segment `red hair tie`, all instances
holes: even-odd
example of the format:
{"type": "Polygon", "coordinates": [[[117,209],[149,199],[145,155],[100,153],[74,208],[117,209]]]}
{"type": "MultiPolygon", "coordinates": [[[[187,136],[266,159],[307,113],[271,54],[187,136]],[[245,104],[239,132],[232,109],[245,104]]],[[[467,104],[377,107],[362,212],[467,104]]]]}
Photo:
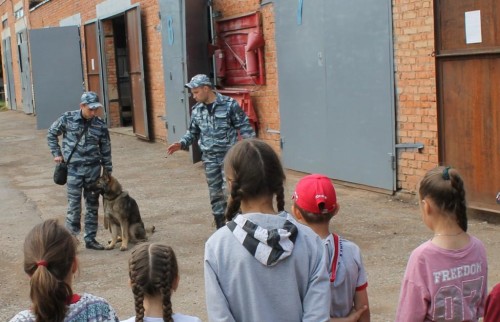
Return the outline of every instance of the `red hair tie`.
{"type": "Polygon", "coordinates": [[[47,267],[48,263],[44,260],[41,260],[37,262],[36,263],[37,266],[42,266],[47,267]]]}

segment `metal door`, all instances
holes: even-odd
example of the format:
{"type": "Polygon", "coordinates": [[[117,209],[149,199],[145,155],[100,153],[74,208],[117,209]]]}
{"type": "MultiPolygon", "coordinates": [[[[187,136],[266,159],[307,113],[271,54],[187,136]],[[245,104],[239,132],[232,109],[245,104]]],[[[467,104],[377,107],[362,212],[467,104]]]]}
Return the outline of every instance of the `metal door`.
{"type": "Polygon", "coordinates": [[[145,89],[143,62],[142,39],[141,27],[140,8],[136,7],[125,12],[127,40],[127,47],[129,63],[129,70],[131,85],[131,94],[133,117],[133,126],[134,132],[138,137],[149,140],[148,118],[145,89]]]}
{"type": "Polygon", "coordinates": [[[31,78],[31,74],[29,60],[29,55],[27,35],[27,31],[28,30],[24,29],[17,33],[17,37],[19,50],[19,64],[21,80],[22,97],[22,101],[23,109],[26,114],[31,114],[34,112],[33,107],[32,85],[31,78]]]}
{"type": "Polygon", "coordinates": [[[99,51],[99,44],[98,37],[99,35],[96,22],[92,22],[84,25],[85,50],[86,58],[86,65],[87,87],[87,91],[93,91],[99,94],[100,98],[103,99],[101,87],[101,80],[100,75],[101,65],[99,51]]]}
{"type": "Polygon", "coordinates": [[[35,108],[37,112],[37,129],[44,129],[49,127],[63,112],[78,109],[83,88],[82,58],[81,58],[79,26],[67,26],[65,27],[55,27],[39,29],[33,29],[29,31],[29,35],[31,54],[31,63],[33,82],[33,91],[35,99],[35,108]]]}
{"type": "Polygon", "coordinates": [[[178,141],[186,132],[189,120],[189,110],[187,93],[183,85],[187,83],[184,62],[184,43],[183,12],[183,0],[164,0],[159,2],[160,7],[162,30],[162,39],[163,61],[165,86],[166,100],[166,109],[165,114],[168,136],[168,141],[171,143],[178,141]]]}
{"type": "Polygon", "coordinates": [[[12,61],[11,42],[11,37],[8,37],[3,40],[3,49],[4,69],[6,73],[4,83],[4,88],[6,85],[7,102],[10,108],[14,110],[17,109],[16,99],[15,92],[15,85],[14,81],[12,61]]]}
{"type": "Polygon", "coordinates": [[[498,87],[500,80],[500,38],[496,31],[500,29],[500,7],[497,0],[465,0],[457,2],[440,0],[435,2],[437,22],[436,26],[437,36],[436,52],[438,71],[438,90],[440,154],[440,161],[459,170],[464,180],[469,207],[500,212],[500,207],[496,202],[496,197],[500,192],[500,91],[498,87]]]}
{"type": "Polygon", "coordinates": [[[336,179],[391,191],[395,190],[395,176],[394,157],[395,151],[394,96],[391,0],[379,1],[357,0],[348,1],[333,0],[314,1],[295,2],[279,1],[276,6],[276,37],[278,61],[281,129],[284,165],[288,168],[305,172],[320,172],[336,179]]]}
{"type": "MultiPolygon", "coordinates": [[[[200,73],[210,75],[210,60],[208,54],[210,27],[207,2],[196,0],[160,0],[160,7],[162,22],[162,40],[165,84],[166,90],[166,116],[168,127],[168,138],[169,142],[175,142],[186,132],[190,117],[190,107],[196,103],[192,98],[188,98],[188,90],[184,88],[184,84],[193,76],[200,73]]],[[[197,142],[193,142],[191,149],[193,162],[201,161],[201,154],[197,142]]]]}

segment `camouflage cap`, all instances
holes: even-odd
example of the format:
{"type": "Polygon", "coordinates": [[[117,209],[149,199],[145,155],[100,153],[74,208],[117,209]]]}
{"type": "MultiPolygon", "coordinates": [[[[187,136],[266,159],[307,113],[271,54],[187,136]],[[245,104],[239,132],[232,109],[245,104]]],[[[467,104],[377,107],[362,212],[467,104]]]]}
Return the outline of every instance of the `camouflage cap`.
{"type": "Polygon", "coordinates": [[[208,86],[212,87],[212,83],[207,75],[202,74],[198,74],[198,75],[193,76],[190,82],[186,84],[185,83],[185,87],[190,88],[190,89],[199,87],[204,86],[208,86]]]}
{"type": "Polygon", "coordinates": [[[81,103],[85,104],[91,109],[96,109],[100,107],[102,107],[102,105],[99,101],[99,97],[98,96],[95,92],[90,91],[88,92],[84,92],[81,97],[81,103]]]}

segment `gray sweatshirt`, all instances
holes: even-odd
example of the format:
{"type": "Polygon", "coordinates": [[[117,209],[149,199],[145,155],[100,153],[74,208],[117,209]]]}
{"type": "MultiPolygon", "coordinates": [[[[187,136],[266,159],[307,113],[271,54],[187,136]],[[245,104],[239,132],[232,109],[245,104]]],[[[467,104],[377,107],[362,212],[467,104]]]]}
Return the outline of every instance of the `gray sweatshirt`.
{"type": "Polygon", "coordinates": [[[240,215],[212,235],[206,243],[204,264],[206,301],[209,321],[266,322],[297,322],[301,321],[320,322],[329,320],[330,296],[330,284],[325,262],[325,248],[320,238],[309,228],[297,222],[288,214],[284,212],[278,215],[254,214],[240,215]]]}

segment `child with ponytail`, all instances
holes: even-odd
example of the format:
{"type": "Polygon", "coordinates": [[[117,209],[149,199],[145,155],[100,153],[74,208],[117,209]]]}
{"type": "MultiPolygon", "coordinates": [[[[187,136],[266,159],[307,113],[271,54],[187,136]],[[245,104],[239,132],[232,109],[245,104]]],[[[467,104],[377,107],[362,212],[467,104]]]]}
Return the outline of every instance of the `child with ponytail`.
{"type": "Polygon", "coordinates": [[[440,166],[427,172],[420,184],[419,191],[422,219],[424,224],[435,233],[432,238],[415,249],[410,256],[402,284],[399,303],[396,316],[397,322],[414,321],[476,321],[483,316],[487,291],[487,263],[485,247],[479,239],[467,233],[467,211],[464,184],[460,175],[456,169],[440,166]]]}
{"type": "Polygon", "coordinates": [[[115,312],[107,302],[103,299],[87,293],[80,295],[73,293],[72,286],[73,276],[79,267],[76,257],[76,251],[77,247],[76,240],[66,228],[58,224],[56,220],[50,219],[35,226],[26,237],[24,244],[24,270],[30,278],[30,296],[32,303],[32,308],[19,313],[12,318],[11,322],[35,322],[49,321],[54,322],[71,321],[86,322],[84,321],[118,322],[115,312]]]}
{"type": "Polygon", "coordinates": [[[129,276],[135,302],[135,307],[136,315],[122,322],[202,322],[196,317],[173,313],[171,298],[173,292],[177,289],[179,282],[179,277],[178,266],[175,254],[171,247],[157,243],[143,243],[135,247],[129,259],[129,276]]]}
{"type": "Polygon", "coordinates": [[[297,322],[301,321],[318,322],[329,321],[330,296],[329,283],[324,254],[325,248],[320,238],[309,228],[299,223],[289,214],[284,211],[284,188],[285,174],[278,156],[271,146],[258,139],[246,139],[239,142],[228,151],[224,163],[224,171],[230,193],[226,215],[227,224],[214,233],[206,242],[204,264],[206,301],[209,321],[244,322],[269,321],[278,322],[297,322]]]}

